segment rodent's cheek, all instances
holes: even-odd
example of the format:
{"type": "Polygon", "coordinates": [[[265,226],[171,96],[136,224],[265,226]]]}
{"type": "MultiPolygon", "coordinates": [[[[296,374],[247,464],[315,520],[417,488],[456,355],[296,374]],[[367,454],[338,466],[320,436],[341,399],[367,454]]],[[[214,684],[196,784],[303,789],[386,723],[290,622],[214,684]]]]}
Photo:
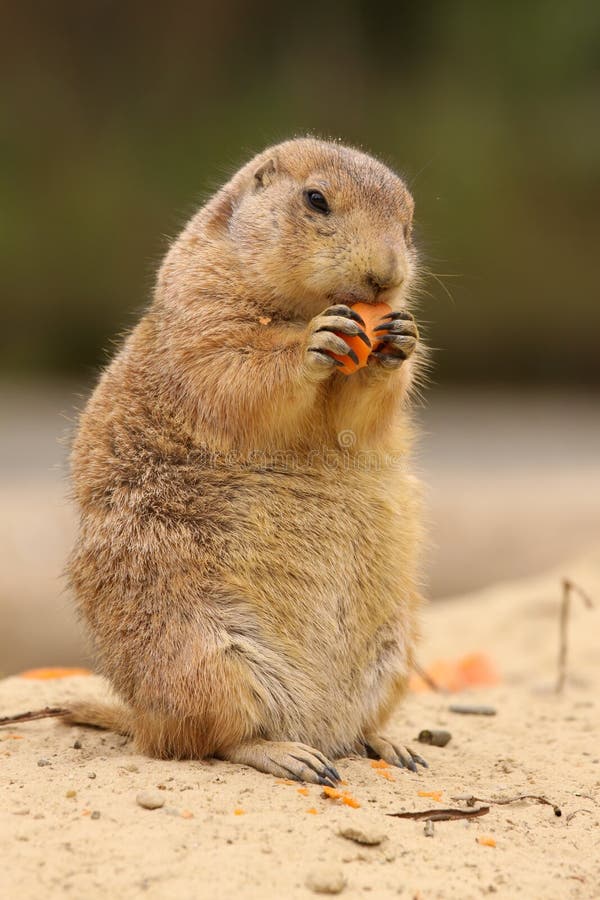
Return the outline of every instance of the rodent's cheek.
{"type": "Polygon", "coordinates": [[[306,255],[302,262],[298,273],[303,279],[306,288],[320,294],[327,294],[350,286],[351,275],[344,251],[328,251],[309,254],[306,255]]]}

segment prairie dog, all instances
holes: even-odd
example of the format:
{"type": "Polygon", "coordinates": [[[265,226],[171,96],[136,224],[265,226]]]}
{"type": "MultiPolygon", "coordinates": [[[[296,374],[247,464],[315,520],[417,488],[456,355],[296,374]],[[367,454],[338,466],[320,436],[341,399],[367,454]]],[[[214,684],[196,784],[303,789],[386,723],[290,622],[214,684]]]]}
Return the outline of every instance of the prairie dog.
{"type": "Polygon", "coordinates": [[[153,302],[105,371],[81,416],[72,454],[72,477],[81,526],[68,571],[78,607],[94,639],[100,667],[124,702],[120,708],[80,703],[69,718],[132,734],[140,751],[156,757],[199,758],[215,756],[277,775],[332,785],[338,776],[332,760],[351,753],[373,754],[413,770],[420,757],[379,733],[405,688],[417,634],[417,565],[421,535],[418,488],[408,469],[412,433],[408,396],[422,353],[417,328],[406,304],[417,266],[411,239],[413,201],[403,181],[373,157],[339,144],[304,138],[272,146],[250,161],[193,217],[170,248],[159,271],[153,302]],[[356,301],[389,303],[393,311],[384,330],[386,354],[372,354],[367,367],[347,377],[338,372],[333,353],[348,349],[341,335],[357,335],[363,327],[349,306],[356,301]]]}

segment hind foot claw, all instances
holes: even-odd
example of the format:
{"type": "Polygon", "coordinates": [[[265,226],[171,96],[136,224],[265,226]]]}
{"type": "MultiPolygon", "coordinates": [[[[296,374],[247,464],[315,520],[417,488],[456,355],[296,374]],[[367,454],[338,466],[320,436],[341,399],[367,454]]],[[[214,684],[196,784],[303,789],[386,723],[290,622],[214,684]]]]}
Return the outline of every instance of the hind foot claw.
{"type": "Polygon", "coordinates": [[[253,767],[260,771],[279,777],[286,778],[333,787],[340,781],[340,776],[333,764],[319,751],[304,744],[296,742],[282,742],[263,740],[256,740],[239,745],[221,754],[223,759],[253,767]]]}
{"type": "Polygon", "coordinates": [[[428,768],[427,762],[420,756],[410,749],[399,744],[395,743],[376,735],[369,735],[364,739],[364,744],[367,754],[371,758],[381,758],[386,762],[397,767],[406,768],[417,773],[417,765],[428,768]]]}

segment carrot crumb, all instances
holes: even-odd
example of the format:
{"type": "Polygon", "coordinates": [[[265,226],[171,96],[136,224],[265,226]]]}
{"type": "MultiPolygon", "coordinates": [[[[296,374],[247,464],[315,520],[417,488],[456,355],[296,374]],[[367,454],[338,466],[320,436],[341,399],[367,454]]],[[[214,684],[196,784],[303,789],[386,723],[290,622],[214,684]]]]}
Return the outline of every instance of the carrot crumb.
{"type": "Polygon", "coordinates": [[[290,779],[277,778],[276,781],[277,784],[288,785],[292,785],[296,784],[296,782],[290,779]]]}
{"type": "Polygon", "coordinates": [[[341,792],[333,788],[327,786],[323,788],[323,794],[327,797],[333,799],[339,799],[343,796],[341,792]]]}
{"type": "Polygon", "coordinates": [[[258,322],[262,325],[266,325],[270,323],[271,321],[271,317],[264,316],[260,316],[258,322]]]}
{"type": "Polygon", "coordinates": [[[241,808],[238,808],[234,809],[234,815],[238,816],[243,815],[245,814],[245,810],[241,808]]]}
{"type": "Polygon", "coordinates": [[[346,786],[348,785],[348,782],[344,780],[341,780],[340,783],[341,785],[346,786]]]}
{"type": "Polygon", "coordinates": [[[308,788],[304,787],[301,787],[297,789],[298,793],[304,796],[308,796],[309,793],[308,788]]]}
{"type": "Polygon", "coordinates": [[[187,810],[183,810],[181,813],[181,817],[185,819],[190,819],[194,817],[194,815],[191,811],[187,810]]]}
{"type": "Polygon", "coordinates": [[[19,740],[24,739],[24,735],[14,734],[9,734],[7,737],[12,740],[19,740]]]}
{"type": "Polygon", "coordinates": [[[396,780],[394,776],[390,773],[384,770],[378,771],[378,773],[381,777],[382,777],[389,781],[395,782],[394,781],[396,780]]]}
{"type": "Polygon", "coordinates": [[[317,809],[313,807],[306,810],[307,813],[315,815],[319,813],[318,812],[317,809]]]}
{"type": "Polygon", "coordinates": [[[418,791],[418,796],[432,799],[437,802],[442,802],[442,797],[443,791],[418,791]]]}
{"type": "Polygon", "coordinates": [[[88,816],[91,814],[91,810],[89,809],[84,809],[81,814],[83,816],[88,816]]]}
{"type": "Polygon", "coordinates": [[[384,769],[389,768],[389,764],[384,760],[382,759],[378,759],[380,760],[372,760],[371,762],[371,766],[375,769],[384,769]]]}
{"type": "Polygon", "coordinates": [[[354,808],[360,807],[360,803],[356,800],[347,792],[341,792],[333,788],[328,787],[324,787],[321,797],[328,798],[335,800],[339,800],[343,803],[354,808]]]}
{"type": "Polygon", "coordinates": [[[492,837],[487,837],[481,836],[477,837],[477,841],[480,845],[495,848],[496,846],[496,840],[492,837]]]}

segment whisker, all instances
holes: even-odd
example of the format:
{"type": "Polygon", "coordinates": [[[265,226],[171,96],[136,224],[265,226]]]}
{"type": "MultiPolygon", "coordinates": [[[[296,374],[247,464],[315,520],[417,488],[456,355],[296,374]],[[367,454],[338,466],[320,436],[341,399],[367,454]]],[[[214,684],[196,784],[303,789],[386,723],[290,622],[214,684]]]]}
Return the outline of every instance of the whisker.
{"type": "Polygon", "coordinates": [[[459,273],[435,273],[428,269],[430,275],[434,275],[441,278],[463,278],[464,276],[459,273]]]}
{"type": "Polygon", "coordinates": [[[456,305],[452,294],[442,280],[434,273],[428,270],[425,270],[427,275],[431,277],[438,283],[453,305],[456,305]]]}

